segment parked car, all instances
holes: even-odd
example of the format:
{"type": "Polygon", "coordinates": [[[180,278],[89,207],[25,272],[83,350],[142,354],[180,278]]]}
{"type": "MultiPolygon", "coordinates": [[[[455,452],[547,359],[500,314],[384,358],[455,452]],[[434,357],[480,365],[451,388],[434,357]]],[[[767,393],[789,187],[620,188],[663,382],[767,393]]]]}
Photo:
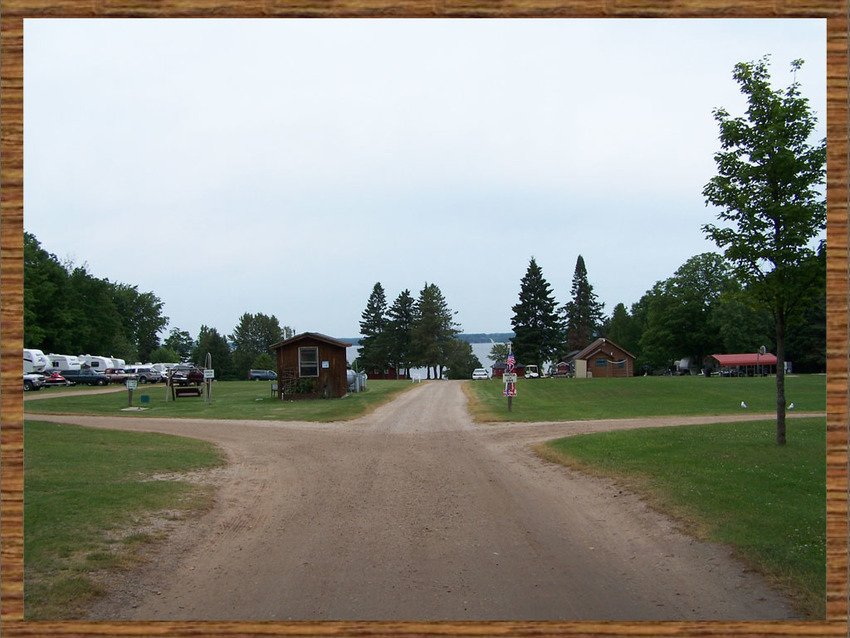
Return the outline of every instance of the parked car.
{"type": "Polygon", "coordinates": [[[204,373],[202,369],[192,366],[177,366],[172,369],[171,381],[172,385],[188,385],[193,383],[196,385],[200,385],[204,380],[204,373]]]}
{"type": "Polygon", "coordinates": [[[59,374],[72,384],[82,384],[96,386],[108,386],[109,380],[105,375],[90,368],[82,368],[78,370],[61,370],[59,374]]]}
{"type": "Polygon", "coordinates": [[[111,383],[125,383],[129,379],[137,379],[136,375],[125,371],[124,369],[118,368],[106,368],[103,373],[108,378],[111,383]]]}
{"type": "Polygon", "coordinates": [[[25,373],[23,376],[23,391],[39,391],[43,386],[43,378],[41,374],[31,373],[25,373]]]}
{"type": "Polygon", "coordinates": [[[135,376],[140,384],[155,383],[161,380],[161,376],[159,372],[150,366],[144,366],[134,365],[123,368],[125,373],[135,376]]]}
{"type": "Polygon", "coordinates": [[[472,380],[485,380],[489,379],[489,374],[485,368],[477,368],[473,371],[472,376],[472,380]]]}
{"type": "Polygon", "coordinates": [[[272,370],[261,370],[253,369],[249,371],[248,376],[248,380],[277,380],[277,373],[272,370]]]}

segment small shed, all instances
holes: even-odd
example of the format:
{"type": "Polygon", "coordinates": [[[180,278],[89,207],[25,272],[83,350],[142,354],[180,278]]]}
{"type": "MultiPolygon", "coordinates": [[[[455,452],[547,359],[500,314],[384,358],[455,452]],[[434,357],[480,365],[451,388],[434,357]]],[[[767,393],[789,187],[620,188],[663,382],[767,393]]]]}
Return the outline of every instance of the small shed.
{"type": "Polygon", "coordinates": [[[568,359],[566,363],[572,364],[574,372],[576,378],[592,377],[596,378],[601,377],[630,377],[634,375],[634,368],[635,356],[613,342],[604,338],[598,338],[589,345],[568,359]]]}
{"type": "Polygon", "coordinates": [[[347,349],[350,344],[319,333],[305,332],[269,347],[275,354],[278,378],[277,390],[278,398],[337,398],[345,396],[348,392],[347,369],[347,349]]]}
{"type": "Polygon", "coordinates": [[[759,374],[770,374],[776,372],[777,357],[770,353],[742,353],[740,354],[714,354],[706,357],[705,362],[709,368],[718,367],[722,376],[753,376],[759,374]]]}
{"type": "MultiPolygon", "coordinates": [[[[503,361],[498,361],[491,366],[492,372],[491,378],[502,378],[507,369],[507,364],[503,361]]],[[[514,372],[519,377],[525,377],[525,365],[516,363],[514,367],[514,372]]]]}

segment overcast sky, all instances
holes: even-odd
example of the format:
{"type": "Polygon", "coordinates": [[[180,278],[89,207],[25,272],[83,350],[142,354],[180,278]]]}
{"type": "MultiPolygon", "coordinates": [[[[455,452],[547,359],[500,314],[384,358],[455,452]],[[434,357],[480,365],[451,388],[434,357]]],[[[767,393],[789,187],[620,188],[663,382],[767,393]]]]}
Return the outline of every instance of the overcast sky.
{"type": "Polygon", "coordinates": [[[170,324],[196,336],[202,323],[229,335],[244,312],[275,314],[283,326],[353,338],[373,285],[381,281],[390,304],[405,287],[416,297],[426,282],[438,284],[464,332],[508,332],[521,280],[533,255],[561,305],[568,301],[577,255],[584,256],[590,282],[609,315],[620,301],[630,307],[657,281],[668,278],[691,256],[716,249],[699,229],[716,217],[700,193],[715,171],[713,155],[719,148],[715,106],[743,115],[746,103],[731,75],[734,64],[771,54],[773,82],[783,88],[791,82],[790,60],[807,61],[796,77],[819,118],[818,139],[826,134],[825,20],[657,20],[481,19],[445,20],[293,19],[271,20],[35,20],[24,24],[25,168],[24,225],[50,253],[88,266],[90,274],[154,292],[163,302],[170,324]]]}

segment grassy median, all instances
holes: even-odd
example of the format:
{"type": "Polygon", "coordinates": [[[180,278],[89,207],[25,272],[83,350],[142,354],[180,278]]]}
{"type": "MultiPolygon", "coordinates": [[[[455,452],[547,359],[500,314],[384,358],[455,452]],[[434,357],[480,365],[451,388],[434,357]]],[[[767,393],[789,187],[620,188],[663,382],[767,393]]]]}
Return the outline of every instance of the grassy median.
{"type": "MultiPolygon", "coordinates": [[[[465,388],[470,399],[469,410],[478,422],[495,422],[512,421],[525,422],[637,418],[653,416],[713,415],[743,413],[742,400],[748,405],[747,412],[776,412],[776,377],[733,378],[685,376],[681,377],[638,377],[614,379],[568,379],[564,378],[518,379],[517,395],[512,402],[512,410],[508,412],[507,399],[503,396],[504,384],[499,380],[467,382],[465,388]]],[[[796,411],[824,411],[826,406],[826,375],[789,375],[786,379],[786,396],[788,404],[794,402],[796,411]]]]}
{"type": "Polygon", "coordinates": [[[27,420],[24,426],[25,457],[24,462],[24,588],[25,620],[74,619],[94,599],[103,593],[92,573],[104,569],[121,569],[133,566],[145,547],[158,539],[157,521],[178,519],[206,510],[212,503],[212,489],[179,480],[150,480],[154,475],[185,472],[222,465],[224,457],[214,445],[194,440],[157,434],[108,431],[27,420]]]}
{"type": "Polygon", "coordinates": [[[688,530],[700,538],[733,545],[741,557],[793,594],[801,609],[811,618],[824,618],[826,594],[826,425],[824,417],[789,420],[787,445],[778,447],[775,442],[775,421],[718,424],[610,432],[563,438],[538,447],[540,455],[591,474],[611,477],[630,490],[643,495],[654,507],[681,520],[688,530]]]}
{"type": "MultiPolygon", "coordinates": [[[[65,389],[48,399],[26,400],[24,407],[27,414],[47,413],[103,415],[122,415],[173,418],[304,421],[323,422],[350,420],[364,415],[390,400],[398,394],[415,386],[408,381],[370,380],[366,391],[349,395],[343,398],[282,401],[271,395],[271,382],[247,381],[219,381],[212,384],[212,403],[207,403],[203,397],[183,397],[166,401],[169,390],[164,384],[140,385],[133,393],[133,407],[145,409],[140,411],[124,411],[129,407],[129,392],[122,387],[116,392],[86,395],[80,394],[73,388],[65,389]]],[[[39,392],[53,392],[52,387],[39,392]]]]}

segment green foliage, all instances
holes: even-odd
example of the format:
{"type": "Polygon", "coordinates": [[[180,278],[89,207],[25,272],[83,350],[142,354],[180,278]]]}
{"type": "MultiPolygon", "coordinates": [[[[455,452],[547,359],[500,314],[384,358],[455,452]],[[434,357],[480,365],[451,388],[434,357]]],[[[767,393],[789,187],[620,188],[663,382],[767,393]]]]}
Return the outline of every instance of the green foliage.
{"type": "Polygon", "coordinates": [[[172,348],[163,345],[152,352],[148,361],[152,363],[171,363],[180,362],[179,354],[172,348]]]}
{"type": "Polygon", "coordinates": [[[282,341],[291,336],[291,329],[281,327],[275,315],[268,316],[262,313],[244,313],[240,318],[238,323],[230,337],[230,342],[232,346],[232,372],[238,379],[246,378],[254,360],[262,354],[269,354],[271,346],[282,341]]]}
{"type": "Polygon", "coordinates": [[[578,255],[572,283],[571,294],[571,300],[565,304],[563,311],[565,319],[567,339],[566,352],[571,352],[583,349],[590,344],[598,334],[603,320],[603,304],[599,302],[587,278],[587,271],[583,257],[578,255]]]}
{"type": "Polygon", "coordinates": [[[178,358],[173,361],[180,361],[187,360],[191,357],[192,351],[196,344],[195,340],[193,339],[188,331],[184,331],[174,326],[171,330],[168,337],[164,340],[164,345],[174,350],[178,354],[178,358]]]}
{"type": "Polygon", "coordinates": [[[268,370],[276,370],[276,363],[272,356],[268,353],[263,353],[254,359],[251,365],[251,369],[268,370]]]}
{"type": "Polygon", "coordinates": [[[515,336],[513,340],[513,351],[518,363],[523,365],[536,364],[542,369],[544,363],[555,358],[563,346],[564,329],[563,324],[556,311],[556,302],[550,285],[543,276],[542,270],[532,256],[526,273],[520,283],[519,302],[511,308],[513,312],[512,325],[515,336]]]}
{"type": "Polygon", "coordinates": [[[131,360],[137,359],[148,360],[152,351],[159,347],[158,333],[167,325],[168,319],[162,315],[163,303],[152,293],[139,293],[137,287],[97,278],[88,273],[86,267],[60,263],[56,256],[43,249],[34,235],[24,232],[24,342],[27,347],[36,347],[46,352],[99,354],[131,360]]]}
{"type": "Polygon", "coordinates": [[[380,282],[374,284],[372,291],[368,299],[366,307],[361,315],[360,329],[362,337],[360,340],[359,363],[364,369],[375,369],[382,372],[390,366],[390,351],[389,347],[390,335],[387,328],[387,305],[385,292],[380,282]]]}
{"type": "Polygon", "coordinates": [[[216,372],[216,378],[220,380],[236,379],[236,371],[233,366],[230,347],[225,337],[219,334],[216,329],[201,325],[196,347],[192,350],[191,361],[198,366],[204,366],[207,353],[211,356],[213,368],[216,372]]]}
{"type": "MultiPolygon", "coordinates": [[[[785,424],[784,365],[786,358],[786,331],[805,308],[821,293],[816,283],[823,272],[813,244],[826,228],[826,204],[822,186],[825,179],[826,142],[809,143],[818,122],[795,80],[786,90],[775,90],[771,87],[767,56],[758,62],[738,63],[732,75],[749,101],[746,116],[733,117],[722,107],[713,111],[720,128],[721,151],[715,154],[718,175],[712,178],[702,191],[707,203],[718,207],[717,217],[723,225],[706,224],[702,227],[706,236],[722,248],[752,300],[772,314],[775,326],[777,366],[777,443],[785,444],[785,424]]],[[[791,64],[793,72],[802,65],[802,59],[791,64]]]]}
{"type": "Polygon", "coordinates": [[[459,339],[453,339],[449,344],[447,351],[447,358],[446,363],[448,370],[446,374],[449,379],[469,379],[474,369],[482,366],[481,362],[473,352],[472,345],[459,339]]]}
{"type": "Polygon", "coordinates": [[[640,343],[642,352],[655,367],[667,366],[675,359],[690,357],[701,364],[705,356],[723,351],[723,338],[711,321],[712,311],[723,294],[735,292],[739,287],[732,276],[728,264],[718,254],[704,253],[691,258],[677,270],[671,278],[657,283],[647,295],[646,325],[640,343]]]}
{"type": "Polygon", "coordinates": [[[659,509],[672,512],[709,541],[733,544],[739,553],[795,592],[801,606],[810,617],[823,618],[825,610],[826,562],[826,475],[825,422],[823,418],[793,420],[794,443],[778,452],[772,442],[774,425],[772,421],[686,426],[603,433],[570,437],[548,443],[559,459],[584,471],[615,477],[618,482],[646,495],[659,509]]]}
{"type": "Polygon", "coordinates": [[[409,290],[405,289],[401,292],[387,311],[387,330],[389,357],[397,369],[409,369],[414,356],[412,338],[412,333],[416,316],[415,301],[409,290]]]}
{"type": "Polygon", "coordinates": [[[414,321],[411,333],[411,343],[414,354],[413,363],[426,366],[429,380],[433,369],[435,378],[442,378],[442,367],[446,365],[455,337],[459,332],[458,326],[453,319],[455,313],[449,307],[438,285],[426,283],[421,291],[414,308],[414,321]]]}
{"type": "Polygon", "coordinates": [[[510,349],[508,343],[494,343],[491,348],[489,355],[489,358],[495,362],[506,362],[510,349]]]}

